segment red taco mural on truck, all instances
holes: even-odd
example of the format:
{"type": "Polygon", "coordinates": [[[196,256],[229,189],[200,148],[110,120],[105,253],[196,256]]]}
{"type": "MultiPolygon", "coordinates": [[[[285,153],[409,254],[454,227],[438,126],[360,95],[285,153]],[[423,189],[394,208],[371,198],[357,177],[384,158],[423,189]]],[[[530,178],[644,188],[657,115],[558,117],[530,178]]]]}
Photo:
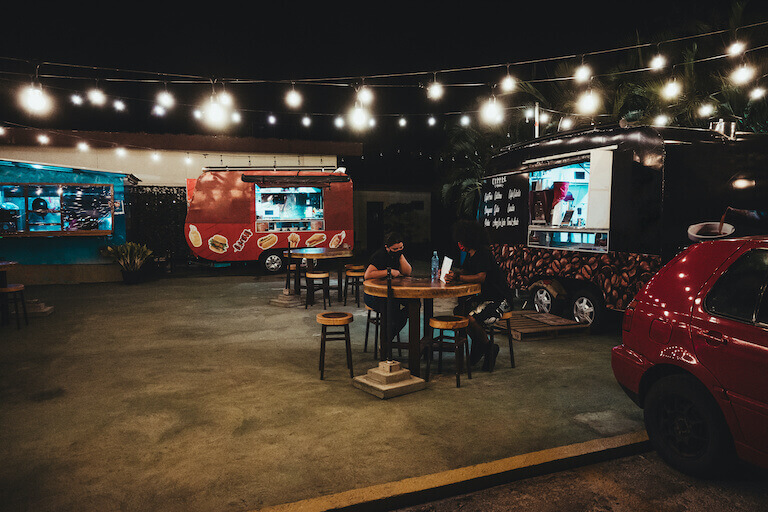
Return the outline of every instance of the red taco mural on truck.
{"type": "Polygon", "coordinates": [[[199,257],[218,262],[249,261],[260,261],[268,272],[278,272],[284,268],[283,252],[289,248],[319,247],[340,248],[353,248],[353,184],[348,175],[339,171],[284,169],[228,168],[205,168],[200,177],[187,183],[188,208],[185,226],[185,238],[192,252],[199,257]]]}

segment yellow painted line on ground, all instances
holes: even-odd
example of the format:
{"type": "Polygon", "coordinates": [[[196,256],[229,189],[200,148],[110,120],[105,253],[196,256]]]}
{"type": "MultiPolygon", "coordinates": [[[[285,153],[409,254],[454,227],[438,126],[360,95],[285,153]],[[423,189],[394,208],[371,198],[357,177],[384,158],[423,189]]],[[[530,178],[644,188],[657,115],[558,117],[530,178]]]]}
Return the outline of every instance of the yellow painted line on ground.
{"type": "MultiPolygon", "coordinates": [[[[590,456],[605,451],[640,445],[648,442],[648,437],[645,431],[637,432],[544,450],[461,468],[343,492],[260,509],[263,512],[317,512],[348,508],[414,494],[435,491],[475,480],[512,473],[519,473],[519,478],[523,478],[544,472],[535,472],[534,468],[549,464],[557,471],[564,469],[594,462],[590,456]],[[563,461],[564,465],[557,465],[557,461],[563,461]],[[526,469],[532,470],[530,474],[526,474],[526,469]]],[[[516,479],[511,476],[508,481],[516,479]]]]}

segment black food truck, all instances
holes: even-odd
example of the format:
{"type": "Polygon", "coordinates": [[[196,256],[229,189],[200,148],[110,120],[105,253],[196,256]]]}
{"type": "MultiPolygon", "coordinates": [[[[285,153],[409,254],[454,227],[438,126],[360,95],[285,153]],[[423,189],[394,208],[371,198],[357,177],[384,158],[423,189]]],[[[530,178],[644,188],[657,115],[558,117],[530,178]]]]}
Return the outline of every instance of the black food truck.
{"type": "Polygon", "coordinates": [[[654,273],[686,245],[706,239],[767,233],[768,207],[768,134],[736,133],[731,137],[714,130],[666,127],[629,127],[609,126],[558,134],[504,148],[494,157],[483,180],[480,219],[490,234],[492,249],[512,288],[531,291],[535,309],[598,325],[602,320],[605,308],[623,310],[654,273]]]}

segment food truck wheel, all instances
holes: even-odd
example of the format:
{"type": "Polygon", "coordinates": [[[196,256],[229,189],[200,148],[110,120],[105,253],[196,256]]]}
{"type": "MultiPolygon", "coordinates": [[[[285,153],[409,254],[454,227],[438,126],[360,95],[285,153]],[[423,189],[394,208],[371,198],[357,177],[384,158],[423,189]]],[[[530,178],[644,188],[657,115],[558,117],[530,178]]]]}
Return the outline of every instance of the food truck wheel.
{"type": "Polygon", "coordinates": [[[537,286],[532,289],[533,304],[536,311],[540,313],[546,313],[557,314],[559,307],[553,294],[548,288],[537,286]]]}
{"type": "Polygon", "coordinates": [[[604,305],[602,299],[598,297],[595,293],[590,290],[578,290],[573,296],[570,309],[572,313],[573,319],[580,323],[589,325],[595,328],[599,328],[601,324],[604,313],[604,305]]]}
{"type": "Polygon", "coordinates": [[[273,274],[278,273],[284,269],[284,261],[279,252],[272,251],[263,253],[261,260],[264,270],[268,273],[273,274]]]}

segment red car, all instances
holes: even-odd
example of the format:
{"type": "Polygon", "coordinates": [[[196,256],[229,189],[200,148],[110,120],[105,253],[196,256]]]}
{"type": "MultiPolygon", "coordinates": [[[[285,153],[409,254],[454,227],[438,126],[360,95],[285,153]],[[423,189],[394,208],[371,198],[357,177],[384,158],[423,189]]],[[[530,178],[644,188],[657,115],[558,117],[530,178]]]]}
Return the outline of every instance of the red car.
{"type": "Polygon", "coordinates": [[[612,350],[612,366],[615,377],[628,394],[644,411],[646,430],[655,449],[672,467],[696,476],[710,474],[726,468],[734,453],[744,460],[768,468],[768,289],[768,236],[696,243],[685,249],[659,271],[630,303],[623,318],[623,343],[612,350]]]}

